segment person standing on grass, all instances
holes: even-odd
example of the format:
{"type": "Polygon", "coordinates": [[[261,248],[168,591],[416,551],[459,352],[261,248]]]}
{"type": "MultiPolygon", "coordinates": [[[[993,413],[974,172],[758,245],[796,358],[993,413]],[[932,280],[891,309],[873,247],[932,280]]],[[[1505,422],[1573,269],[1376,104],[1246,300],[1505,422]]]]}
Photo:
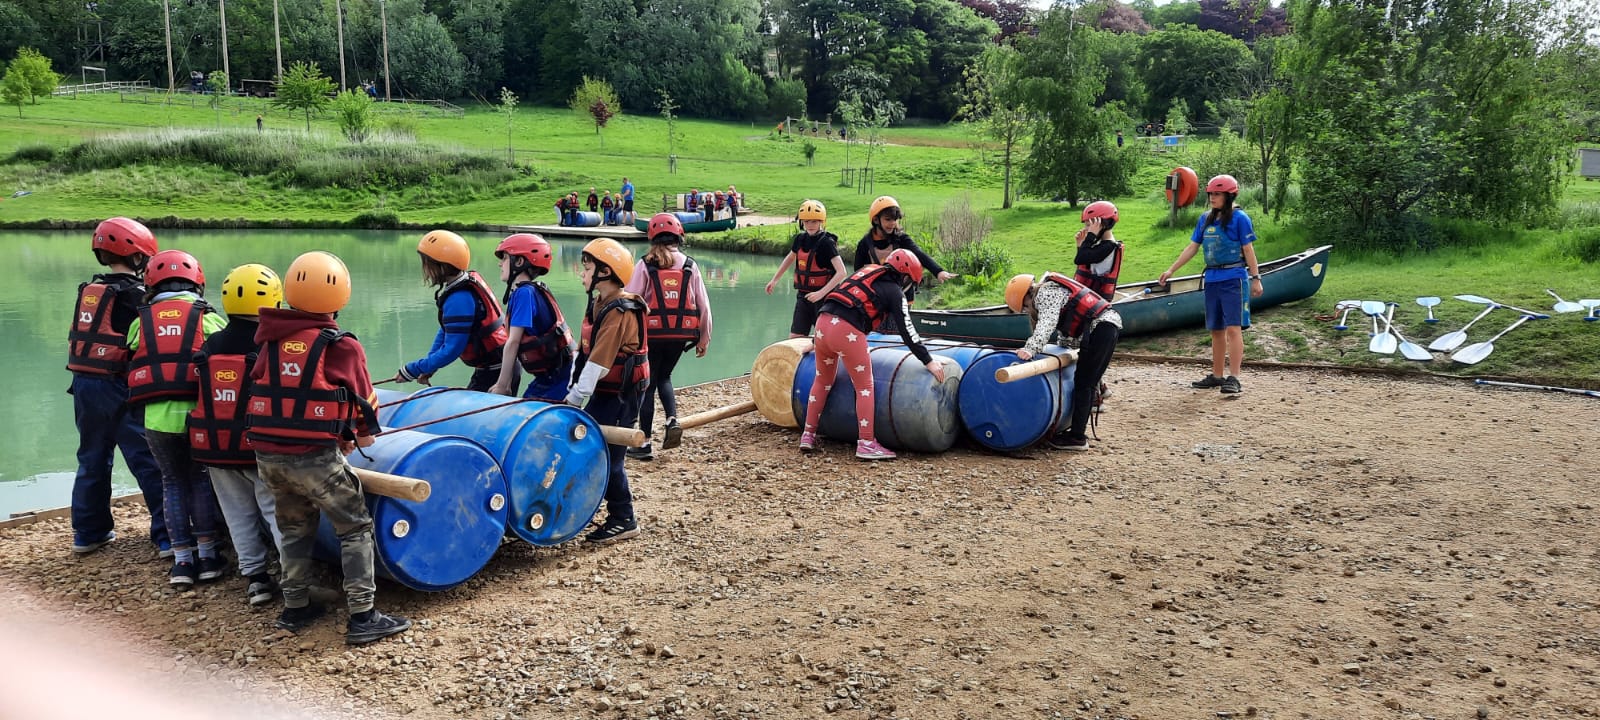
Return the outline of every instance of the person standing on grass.
{"type": "Polygon", "coordinates": [[[663,449],[674,449],[681,441],[682,432],[677,419],[677,405],[671,378],[673,371],[685,352],[693,347],[697,357],[704,357],[709,347],[712,333],[712,312],[702,276],[693,259],[681,252],[684,230],[676,216],[664,212],[654,215],[648,224],[649,252],[637,264],[624,290],[642,297],[649,309],[646,325],[650,345],[648,357],[651,370],[650,383],[645,390],[639,413],[640,426],[647,438],[644,446],[627,450],[629,457],[641,460],[654,460],[652,436],[655,395],[659,395],[665,422],[663,449]]]}
{"type": "Polygon", "coordinates": [[[795,306],[791,321],[790,338],[809,337],[812,333],[820,305],[824,298],[848,276],[837,248],[838,237],[824,230],[827,214],[825,206],[818,200],[805,200],[796,213],[802,230],[792,237],[790,249],[766,287],[767,294],[771,295],[785,271],[793,264],[794,270],[795,306]]]}
{"type": "Polygon", "coordinates": [[[1211,179],[1205,187],[1210,209],[1199,218],[1190,243],[1169,268],[1160,275],[1158,282],[1164,286],[1171,276],[1203,249],[1206,265],[1204,273],[1204,297],[1207,327],[1211,334],[1212,368],[1207,376],[1191,384],[1198,389],[1220,388],[1223,394],[1236,394],[1243,391],[1239,379],[1243,353],[1242,328],[1248,325],[1249,299],[1264,293],[1253,243],[1256,238],[1250,217],[1234,206],[1239,187],[1236,178],[1223,174],[1211,179]]]}

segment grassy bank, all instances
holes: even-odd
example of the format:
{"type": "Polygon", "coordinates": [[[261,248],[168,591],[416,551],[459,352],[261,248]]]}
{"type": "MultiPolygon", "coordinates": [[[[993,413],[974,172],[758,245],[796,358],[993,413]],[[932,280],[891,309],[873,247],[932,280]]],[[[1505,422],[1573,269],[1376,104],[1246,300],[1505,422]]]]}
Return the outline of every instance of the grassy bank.
{"type": "MultiPolygon", "coordinates": [[[[875,149],[876,185],[867,192],[839,185],[841,166],[861,166],[865,147],[832,140],[771,136],[768,125],[679,120],[676,173],[668,172],[666,123],[651,114],[618,116],[601,134],[566,110],[520,107],[510,139],[519,168],[505,167],[507,130],[503,117],[486,107],[470,108],[464,118],[397,113],[388,117],[394,136],[369,148],[352,148],[323,120],[306,133],[302,122],[262,107],[267,133],[255,133],[255,105],[219,113],[208,108],[123,103],[113,96],[82,97],[28,106],[23,119],[0,118],[0,156],[17,156],[0,167],[0,198],[24,188],[33,194],[0,202],[0,227],[88,223],[116,213],[154,219],[161,225],[227,227],[258,223],[287,227],[466,227],[553,222],[552,202],[567,190],[616,189],[625,175],[637,186],[641,213],[653,210],[663,194],[736,185],[760,214],[787,215],[806,197],[823,200],[847,255],[866,228],[864,213],[873,195],[892,194],[906,207],[909,229],[934,246],[952,205],[969,204],[975,218],[990,223],[988,259],[1003,263],[988,278],[969,276],[940,287],[929,301],[946,308],[996,303],[1009,273],[1068,269],[1079,211],[1064,204],[1028,201],[1001,211],[999,169],[980,161],[972,138],[961,127],[918,127],[888,133],[888,145],[875,149]],[[169,155],[165,147],[188,144],[188,154],[169,155]]],[[[1442,322],[1426,326],[1414,297],[1471,293],[1530,308],[1550,309],[1549,286],[1569,300],[1600,296],[1600,184],[1574,180],[1559,208],[1539,227],[1446,226],[1435,230],[1450,243],[1433,251],[1398,254],[1335,250],[1323,290],[1313,299],[1256,314],[1257,327],[1247,334],[1248,356],[1348,366],[1388,366],[1444,373],[1533,377],[1600,387],[1600,326],[1565,314],[1507,335],[1487,361],[1471,368],[1446,362],[1419,364],[1366,352],[1366,331],[1334,331],[1328,318],[1339,299],[1374,299],[1401,303],[1396,323],[1418,342],[1459,327],[1480,307],[1449,299],[1435,311],[1442,322]]],[[[1115,235],[1127,245],[1124,278],[1146,280],[1166,268],[1188,242],[1193,213],[1168,228],[1159,181],[1176,159],[1161,157],[1140,172],[1135,196],[1115,199],[1123,215],[1115,235]]],[[[1243,201],[1256,219],[1261,259],[1285,256],[1315,244],[1308,229],[1255,212],[1249,196],[1243,201]]],[[[775,226],[693,238],[693,246],[781,254],[792,227],[775,226]]],[[[1209,356],[1203,330],[1125,340],[1124,349],[1199,358],[1209,356]]],[[[1508,313],[1486,319],[1472,336],[1480,340],[1512,319],[1508,313]]]]}

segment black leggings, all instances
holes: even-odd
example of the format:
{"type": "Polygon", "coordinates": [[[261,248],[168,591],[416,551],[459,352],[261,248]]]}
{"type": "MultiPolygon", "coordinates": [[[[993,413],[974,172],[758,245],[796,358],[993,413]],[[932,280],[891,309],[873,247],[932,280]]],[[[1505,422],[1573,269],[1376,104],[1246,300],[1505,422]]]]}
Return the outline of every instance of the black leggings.
{"type": "Polygon", "coordinates": [[[1067,435],[1072,438],[1084,438],[1092,409],[1095,395],[1111,359],[1119,337],[1119,328],[1108,322],[1101,322],[1080,344],[1074,379],[1071,425],[1067,435]]]}
{"type": "Polygon", "coordinates": [[[655,409],[654,399],[659,394],[664,417],[673,418],[677,416],[677,407],[671,377],[672,373],[679,361],[691,345],[679,340],[665,340],[650,344],[648,352],[648,359],[650,367],[650,382],[644,393],[639,409],[639,426],[648,439],[652,434],[652,421],[655,409]]]}

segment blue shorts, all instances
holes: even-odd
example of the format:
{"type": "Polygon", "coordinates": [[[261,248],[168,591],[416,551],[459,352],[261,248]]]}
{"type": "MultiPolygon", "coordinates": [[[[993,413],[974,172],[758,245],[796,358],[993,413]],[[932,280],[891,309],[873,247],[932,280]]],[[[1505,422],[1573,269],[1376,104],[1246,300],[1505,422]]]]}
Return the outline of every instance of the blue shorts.
{"type": "Polygon", "coordinates": [[[1219,281],[1209,281],[1204,284],[1204,300],[1207,330],[1217,331],[1234,326],[1243,327],[1248,313],[1249,294],[1246,289],[1247,279],[1231,279],[1219,281]]]}

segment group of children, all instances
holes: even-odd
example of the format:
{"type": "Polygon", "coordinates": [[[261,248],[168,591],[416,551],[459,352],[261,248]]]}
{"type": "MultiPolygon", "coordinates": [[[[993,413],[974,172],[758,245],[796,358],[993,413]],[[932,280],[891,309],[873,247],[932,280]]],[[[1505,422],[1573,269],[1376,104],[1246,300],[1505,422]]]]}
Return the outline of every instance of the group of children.
{"type": "MultiPolygon", "coordinates": [[[[372,522],[358,480],[344,457],[380,435],[373,384],[362,345],[334,321],[351,297],[351,278],[340,258],[322,251],[307,252],[294,260],[283,279],[262,264],[236,267],[222,282],[222,316],[203,299],[206,283],[200,261],[182,250],[161,251],[150,229],[128,218],[111,218],[97,226],[91,248],[106,271],[80,286],[68,350],[80,444],[72,504],[73,552],[91,553],[116,539],[110,509],[112,451],[119,448],[144,493],[151,518],[151,538],[161,556],[173,558],[168,583],[180,589],[222,578],[229,570],[218,549],[225,523],[251,605],[268,604],[280,589],[267,570],[274,545],[282,565],[280,627],[296,633],[326,613],[310,600],[311,552],[321,516],[328,519],[340,541],[350,644],[368,643],[409,629],[411,621],[375,610],[372,522]]],[[[458,359],[474,369],[470,389],[514,395],[524,371],[530,376],[523,397],[581,406],[601,424],[652,429],[653,397],[659,395],[666,416],[665,449],[681,440],[671,382],[672,368],[690,347],[703,356],[711,340],[712,313],[697,266],[680,249],[684,229],[673,215],[660,214],[650,224],[651,253],[638,262],[615,240],[595,240],[583,248],[580,278],[589,299],[576,343],[550,290],[539,280],[553,268],[553,248],[537,234],[507,236],[494,250],[506,291],[498,299],[475,270],[466,240],[449,231],[430,231],[417,245],[423,278],[434,287],[440,327],[427,356],[403,365],[390,380],[427,383],[434,372],[458,359]]],[[[607,518],[586,540],[604,544],[638,534],[621,446],[608,446],[607,518]]],[[[651,458],[648,443],[635,457],[651,458]]]]}
{"type": "Polygon", "coordinates": [[[742,197],[734,185],[729,185],[727,190],[701,191],[697,188],[693,188],[683,196],[686,210],[702,213],[705,222],[712,222],[720,216],[737,217],[742,205],[742,197]]]}
{"type": "Polygon", "coordinates": [[[559,199],[555,205],[560,218],[559,222],[560,226],[582,226],[576,214],[586,207],[588,212],[601,215],[601,224],[606,226],[634,224],[635,219],[633,203],[633,185],[624,176],[622,188],[615,192],[598,191],[594,186],[590,188],[586,199],[580,204],[578,192],[574,191],[559,199]]]}

